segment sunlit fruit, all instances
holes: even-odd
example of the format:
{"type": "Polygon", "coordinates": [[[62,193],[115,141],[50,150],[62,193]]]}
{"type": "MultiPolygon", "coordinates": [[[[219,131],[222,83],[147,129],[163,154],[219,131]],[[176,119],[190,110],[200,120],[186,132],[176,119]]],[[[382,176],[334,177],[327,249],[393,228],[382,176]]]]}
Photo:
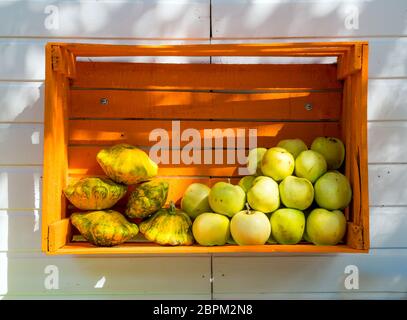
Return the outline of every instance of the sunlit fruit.
{"type": "Polygon", "coordinates": [[[229,219],[225,216],[220,214],[212,213],[202,213],[194,220],[192,228],[194,238],[199,244],[204,246],[225,245],[230,235],[230,224],[229,219]]]}
{"type": "Polygon", "coordinates": [[[252,186],[247,194],[247,200],[251,208],[266,213],[272,212],[279,208],[280,204],[280,200],[279,191],[278,185],[272,178],[264,176],[258,176],[253,182],[252,186]]]}
{"type": "Polygon", "coordinates": [[[267,150],[263,157],[261,164],[261,169],[264,175],[272,178],[276,181],[281,181],[286,177],[292,174],[294,170],[294,158],[291,153],[290,153],[285,149],[277,147],[274,147],[267,150]]]}
{"type": "Polygon", "coordinates": [[[301,210],[308,208],[312,204],[314,197],[314,189],[312,183],[308,180],[304,178],[300,178],[293,176],[288,176],[280,183],[279,188],[280,196],[282,202],[286,207],[301,210]]]}
{"type": "Polygon", "coordinates": [[[246,194],[240,186],[231,184],[226,182],[217,182],[212,188],[209,194],[209,203],[212,210],[217,213],[226,215],[231,217],[235,214],[243,209],[245,205],[246,201],[246,194]]]}
{"type": "Polygon", "coordinates": [[[264,245],[269,238],[271,230],[269,219],[267,217],[264,213],[258,211],[248,210],[243,210],[233,216],[231,220],[230,226],[230,230],[233,238],[236,243],[240,245],[264,245]]]}
{"type": "Polygon", "coordinates": [[[338,169],[342,164],[344,160],[345,154],[345,148],[343,143],[340,139],[333,137],[317,137],[313,142],[311,146],[311,150],[318,152],[323,155],[327,163],[328,169],[338,169]]]}
{"type": "Polygon", "coordinates": [[[302,211],[294,209],[287,208],[283,208],[276,211],[272,214],[270,219],[272,234],[273,238],[280,244],[294,244],[298,243],[302,239],[305,227],[305,217],[302,211]]]}
{"type": "Polygon", "coordinates": [[[257,148],[250,150],[248,156],[248,168],[249,174],[256,175],[262,175],[261,166],[261,162],[264,155],[267,150],[266,148],[257,148]]]}
{"type": "Polygon", "coordinates": [[[256,176],[246,176],[242,178],[241,178],[238,184],[243,190],[247,193],[252,186],[254,179],[255,181],[256,176]]]}
{"type": "Polygon", "coordinates": [[[315,151],[311,150],[307,150],[300,153],[295,162],[295,175],[299,177],[307,179],[313,183],[321,176],[327,171],[327,164],[325,158],[319,153],[315,151]]]}
{"type": "Polygon", "coordinates": [[[351,200],[352,196],[352,192],[350,184],[347,178],[342,174],[337,171],[329,171],[317,180],[314,186],[315,195],[315,199],[318,205],[323,208],[329,210],[343,209],[347,207],[351,200]]]}
{"type": "Polygon", "coordinates": [[[308,148],[306,144],[300,139],[284,139],[286,140],[281,140],[277,145],[277,147],[280,147],[285,149],[293,155],[294,159],[303,151],[308,150],[308,148]]]}
{"type": "Polygon", "coordinates": [[[200,183],[191,183],[186,190],[181,201],[181,206],[182,210],[188,214],[191,218],[195,218],[202,213],[207,212],[211,212],[212,210],[209,204],[209,194],[211,190],[208,186],[200,183]]]}
{"type": "Polygon", "coordinates": [[[313,210],[307,218],[306,227],[307,240],[308,240],[317,245],[335,245],[340,242],[343,238],[346,230],[346,219],[344,215],[341,211],[337,210],[329,211],[325,209],[319,208],[313,210]]]}

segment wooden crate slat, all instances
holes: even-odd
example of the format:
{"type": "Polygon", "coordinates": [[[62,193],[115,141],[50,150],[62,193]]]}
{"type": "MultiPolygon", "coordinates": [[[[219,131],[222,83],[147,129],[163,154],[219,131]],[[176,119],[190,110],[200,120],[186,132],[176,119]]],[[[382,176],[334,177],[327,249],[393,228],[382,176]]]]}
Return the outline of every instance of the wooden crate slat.
{"type": "Polygon", "coordinates": [[[70,90],[71,101],[70,112],[70,118],[105,118],[118,119],[122,118],[177,119],[230,119],[241,120],[256,119],[271,120],[275,119],[288,120],[312,120],[325,119],[338,120],[340,114],[342,93],[340,91],[334,92],[303,92],[281,93],[252,93],[242,94],[195,92],[132,91],[117,90],[70,90]],[[308,104],[312,104],[312,110],[308,110],[304,107],[308,104]],[[107,99],[107,104],[102,104],[100,99],[107,99]]]}
{"type": "Polygon", "coordinates": [[[274,90],[288,90],[292,89],[303,90],[338,89],[343,85],[337,79],[337,69],[335,64],[291,64],[287,65],[281,64],[272,65],[268,64],[249,65],[217,64],[163,64],[108,62],[77,62],[76,72],[77,76],[72,82],[72,87],[87,88],[106,88],[165,90],[274,90]]]}
{"type": "MultiPolygon", "coordinates": [[[[173,122],[169,120],[69,120],[69,145],[111,145],[119,143],[127,143],[138,146],[152,146],[156,144],[156,141],[150,141],[150,133],[156,129],[164,129],[168,134],[168,138],[162,141],[172,142],[172,134],[173,122]]],[[[180,128],[181,132],[186,129],[193,128],[199,131],[201,139],[201,147],[213,139],[204,137],[205,130],[214,129],[226,130],[231,129],[231,133],[236,137],[238,129],[245,130],[246,134],[246,140],[245,147],[249,147],[248,129],[257,129],[257,142],[258,146],[274,146],[281,139],[300,137],[309,145],[316,136],[339,136],[339,123],[335,122],[267,122],[235,121],[180,121],[180,128]]],[[[191,139],[185,136],[185,141],[180,141],[180,146],[185,146],[191,139]]],[[[227,142],[225,137],[224,142],[225,147],[227,142]]],[[[226,134],[230,131],[222,131],[226,134]]],[[[214,140],[212,145],[216,146],[214,140]]],[[[177,138],[173,143],[177,143],[177,138]]]]}

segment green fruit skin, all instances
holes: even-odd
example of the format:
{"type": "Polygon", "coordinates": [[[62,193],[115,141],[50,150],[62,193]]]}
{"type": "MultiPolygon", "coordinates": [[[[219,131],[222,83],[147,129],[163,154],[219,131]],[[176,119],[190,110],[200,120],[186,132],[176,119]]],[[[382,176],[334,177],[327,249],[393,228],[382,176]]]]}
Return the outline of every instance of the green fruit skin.
{"type": "Polygon", "coordinates": [[[313,183],[322,175],[327,172],[327,164],[325,158],[318,152],[312,150],[308,150],[300,153],[295,162],[295,175],[299,177],[308,179],[309,181],[313,183]]]}
{"type": "Polygon", "coordinates": [[[162,208],[166,201],[168,196],[169,186],[168,182],[164,181],[156,180],[145,182],[139,185],[130,195],[125,214],[131,218],[143,218],[147,217],[162,208]]]}
{"type": "Polygon", "coordinates": [[[205,212],[211,212],[212,210],[209,204],[209,194],[211,189],[207,186],[203,184],[199,183],[194,183],[189,185],[185,192],[183,197],[181,201],[181,209],[189,215],[193,219],[205,212]]]}
{"type": "Polygon", "coordinates": [[[294,172],[295,163],[294,156],[285,149],[277,147],[274,147],[267,150],[263,157],[261,164],[261,169],[264,175],[273,178],[276,182],[282,181],[286,177],[290,175],[294,172]]]}
{"type": "Polygon", "coordinates": [[[273,238],[280,244],[285,244],[287,245],[296,244],[301,241],[304,232],[305,226],[305,217],[302,211],[294,209],[287,208],[283,208],[276,211],[272,214],[270,219],[272,234],[273,238]]]}
{"type": "Polygon", "coordinates": [[[266,148],[256,148],[251,150],[250,149],[248,156],[248,168],[249,174],[258,175],[263,175],[262,171],[261,170],[261,162],[263,157],[267,150],[266,148]]]}
{"type": "Polygon", "coordinates": [[[246,176],[242,178],[241,178],[238,184],[246,193],[249,191],[253,184],[253,182],[256,178],[256,176],[246,176]]]}
{"type": "Polygon", "coordinates": [[[195,219],[193,223],[192,228],[193,235],[195,239],[200,245],[205,246],[225,245],[228,240],[230,236],[230,223],[229,219],[225,216],[220,214],[212,213],[202,213],[195,219]]]}
{"type": "Polygon", "coordinates": [[[149,158],[148,154],[136,147],[125,144],[119,144],[108,148],[100,150],[97,155],[96,159],[99,164],[107,176],[116,182],[129,185],[136,184],[143,181],[146,181],[156,176],[158,172],[158,167],[156,163],[149,158]]]}
{"type": "Polygon", "coordinates": [[[268,240],[270,236],[271,230],[270,222],[266,215],[262,212],[256,211],[250,211],[249,215],[246,209],[234,215],[230,223],[230,231],[235,242],[239,245],[261,245],[265,244],[268,240]]]}
{"type": "Polygon", "coordinates": [[[342,212],[338,210],[329,211],[321,208],[313,210],[307,219],[306,228],[307,240],[317,245],[335,245],[340,242],[343,238],[345,234],[346,230],[346,219],[342,212]]]}
{"type": "Polygon", "coordinates": [[[127,192],[127,186],[120,184],[118,184],[107,178],[99,177],[86,177],[68,185],[64,190],[64,194],[75,207],[82,210],[101,210],[113,207],[127,192]]]}
{"type": "Polygon", "coordinates": [[[252,188],[248,191],[247,196],[247,200],[251,208],[255,210],[260,211],[265,213],[269,213],[274,211],[278,209],[280,205],[280,198],[278,185],[272,178],[263,176],[258,176],[253,182],[252,188]]]}
{"type": "Polygon", "coordinates": [[[315,194],[315,199],[318,205],[322,208],[329,210],[335,210],[342,209],[346,208],[349,204],[351,200],[352,196],[352,192],[350,184],[347,178],[342,174],[336,171],[329,171],[317,180],[314,186],[315,194]]]}
{"type": "Polygon", "coordinates": [[[344,160],[345,154],[345,148],[343,143],[340,139],[332,137],[317,137],[313,142],[311,146],[311,150],[318,152],[323,155],[326,160],[327,164],[329,170],[338,169],[342,164],[344,160]]]}
{"type": "Polygon", "coordinates": [[[300,178],[292,176],[288,176],[280,183],[279,188],[281,200],[286,207],[300,210],[304,210],[308,208],[312,203],[314,199],[314,189],[312,183],[308,180],[304,178],[300,178]]]}
{"type": "Polygon", "coordinates": [[[277,147],[283,148],[285,149],[293,155],[294,159],[296,159],[299,154],[303,151],[308,150],[308,148],[306,144],[300,139],[287,139],[285,140],[281,140],[277,145],[277,147]]]}
{"type": "Polygon", "coordinates": [[[246,194],[243,189],[239,186],[224,182],[217,182],[212,188],[209,194],[209,203],[212,210],[216,213],[223,214],[231,217],[235,214],[243,209],[245,205],[246,201],[246,194]]]}

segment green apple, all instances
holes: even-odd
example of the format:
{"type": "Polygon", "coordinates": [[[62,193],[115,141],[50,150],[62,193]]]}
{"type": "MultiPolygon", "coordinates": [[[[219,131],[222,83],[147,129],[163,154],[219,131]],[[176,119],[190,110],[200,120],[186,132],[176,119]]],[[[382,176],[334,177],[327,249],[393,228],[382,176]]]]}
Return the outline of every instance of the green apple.
{"type": "Polygon", "coordinates": [[[305,217],[302,211],[294,209],[287,208],[283,208],[275,211],[271,216],[270,220],[272,233],[273,238],[280,244],[295,244],[301,241],[304,232],[305,226],[305,217]]]}
{"type": "Polygon", "coordinates": [[[328,169],[338,169],[342,164],[344,160],[345,154],[345,148],[343,143],[340,139],[333,137],[317,137],[313,142],[311,146],[311,150],[318,152],[323,155],[327,163],[328,169]]]}
{"type": "Polygon", "coordinates": [[[300,210],[304,210],[308,208],[312,203],[314,199],[314,189],[312,183],[308,180],[304,178],[300,178],[293,176],[288,176],[280,183],[279,187],[280,197],[282,202],[286,207],[300,210]]]}
{"type": "Polygon", "coordinates": [[[263,212],[248,210],[243,210],[233,216],[231,220],[230,226],[230,230],[233,238],[236,243],[240,245],[264,245],[269,238],[271,230],[269,219],[267,217],[263,212]]]}
{"type": "Polygon", "coordinates": [[[248,164],[247,169],[248,167],[249,174],[256,175],[262,175],[261,168],[261,162],[263,157],[267,150],[266,148],[256,148],[250,150],[248,156],[248,164]]]}
{"type": "Polygon", "coordinates": [[[352,196],[352,192],[350,184],[347,177],[337,171],[329,171],[319,178],[316,182],[314,186],[315,194],[315,199],[318,205],[323,208],[329,210],[343,209],[347,207],[351,200],[352,196]]]}
{"type": "Polygon", "coordinates": [[[217,213],[226,215],[231,217],[235,214],[243,209],[245,205],[246,201],[246,194],[240,186],[231,184],[226,182],[217,182],[212,188],[209,194],[209,203],[212,210],[217,213]]]}
{"type": "Polygon", "coordinates": [[[278,185],[272,178],[264,176],[258,176],[253,182],[252,186],[247,194],[247,200],[251,208],[266,213],[272,212],[279,208],[280,204],[280,200],[279,191],[278,185]]]}
{"type": "Polygon", "coordinates": [[[199,183],[191,183],[186,190],[181,201],[181,209],[188,214],[191,218],[195,218],[202,213],[207,212],[212,212],[211,208],[209,204],[209,194],[211,189],[207,186],[203,184],[199,183]]]}
{"type": "Polygon", "coordinates": [[[193,223],[192,228],[193,235],[195,239],[199,244],[204,246],[225,245],[230,235],[230,223],[229,219],[225,216],[220,214],[212,213],[202,213],[195,219],[193,223]]]}
{"type": "Polygon", "coordinates": [[[274,147],[267,150],[263,157],[261,164],[261,169],[264,175],[272,178],[276,181],[280,181],[293,173],[295,163],[294,158],[291,153],[290,153],[285,149],[277,147],[274,147]]]}
{"type": "Polygon", "coordinates": [[[253,184],[254,179],[255,181],[256,176],[246,176],[242,178],[241,178],[238,184],[243,190],[247,193],[252,186],[253,184]]]}
{"type": "Polygon", "coordinates": [[[344,236],[346,229],[346,219],[342,212],[338,210],[329,211],[322,208],[318,208],[313,210],[307,218],[306,227],[307,238],[313,243],[317,245],[335,245],[341,241],[344,236]]]}
{"type": "Polygon", "coordinates": [[[312,150],[308,150],[300,153],[295,162],[295,172],[296,176],[307,179],[313,183],[321,176],[327,171],[327,164],[325,158],[318,152],[312,150]]]}
{"type": "Polygon", "coordinates": [[[300,139],[284,139],[286,140],[281,140],[277,145],[277,147],[280,147],[285,149],[293,155],[294,159],[296,159],[299,154],[303,151],[308,150],[308,148],[306,144],[300,139]]]}

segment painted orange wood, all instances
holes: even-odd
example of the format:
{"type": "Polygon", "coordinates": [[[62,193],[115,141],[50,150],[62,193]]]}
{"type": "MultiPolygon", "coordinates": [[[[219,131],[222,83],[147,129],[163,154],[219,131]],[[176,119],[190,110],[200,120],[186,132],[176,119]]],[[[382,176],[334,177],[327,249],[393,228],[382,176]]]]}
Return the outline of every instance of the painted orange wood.
{"type": "Polygon", "coordinates": [[[267,90],[302,90],[341,89],[342,83],[337,78],[337,69],[335,64],[294,64],[290,65],[278,64],[252,64],[248,65],[218,64],[180,64],[101,62],[77,62],[77,76],[71,84],[76,88],[108,88],[160,90],[267,90]]]}
{"type": "MultiPolygon", "coordinates": [[[[44,177],[43,202],[43,250],[51,254],[177,254],[301,252],[306,253],[368,253],[369,243],[369,219],[367,165],[367,72],[368,46],[366,42],[326,42],[328,43],[199,45],[183,46],[126,46],[53,43],[47,46],[44,177]],[[128,243],[112,248],[98,248],[86,243],[70,243],[74,231],[67,218],[74,208],[67,206],[62,190],[68,175],[73,179],[86,175],[103,174],[95,159],[96,153],[105,146],[123,142],[140,146],[147,151],[155,142],[150,142],[149,132],[161,127],[171,133],[171,119],[181,119],[181,130],[195,127],[201,134],[204,129],[218,129],[258,128],[258,145],[273,147],[280,139],[301,137],[309,144],[317,136],[325,135],[341,137],[346,145],[345,173],[351,182],[354,191],[352,203],[345,211],[348,222],[347,245],[320,247],[303,243],[291,246],[279,245],[203,247],[164,247],[148,243],[128,243]],[[133,55],[220,56],[338,56],[338,64],[326,65],[227,65],[205,64],[155,64],[75,61],[77,56],[128,56],[133,55]],[[314,108],[310,111],[305,110],[304,103],[311,103],[314,108]],[[100,98],[107,98],[108,105],[100,105],[100,98]]],[[[236,164],[179,165],[160,164],[159,176],[170,183],[169,199],[179,202],[187,186],[194,181],[212,185],[217,181],[226,181],[229,176],[232,183],[237,183],[236,164]]],[[[115,207],[122,212],[126,204],[126,198],[115,207]]],[[[216,146],[224,155],[226,140],[223,146],[216,146]]],[[[182,147],[189,141],[182,141],[182,147]]]]}
{"type": "Polygon", "coordinates": [[[49,225],[49,232],[48,230],[49,237],[49,251],[55,251],[59,249],[63,246],[70,241],[71,233],[71,224],[69,220],[70,219],[65,218],[61,220],[59,220],[49,225]]]}
{"type": "Polygon", "coordinates": [[[161,246],[149,243],[126,243],[122,245],[111,248],[96,247],[88,243],[71,243],[50,254],[139,254],[209,254],[213,253],[222,254],[245,253],[289,253],[318,253],[325,254],[348,253],[367,253],[367,250],[359,250],[353,249],[345,245],[329,246],[317,246],[310,244],[284,245],[243,246],[231,245],[208,247],[196,245],[192,246],[161,246]]]}
{"type": "Polygon", "coordinates": [[[360,144],[358,149],[361,191],[361,200],[360,198],[361,206],[361,225],[363,229],[363,237],[364,249],[368,249],[370,245],[369,229],[370,225],[369,220],[369,201],[368,178],[368,154],[367,131],[367,112],[368,90],[368,45],[363,43],[362,50],[362,61],[361,82],[360,105],[356,107],[360,110],[360,128],[359,132],[360,136],[360,144]]]}
{"type": "Polygon", "coordinates": [[[52,57],[54,49],[51,45],[47,45],[46,50],[46,77],[45,100],[44,125],[44,162],[45,164],[43,173],[42,212],[42,246],[43,250],[51,250],[55,244],[53,242],[54,238],[48,238],[48,226],[62,219],[65,215],[66,203],[65,199],[62,195],[62,190],[66,183],[67,171],[67,155],[68,151],[67,146],[68,129],[67,122],[68,118],[67,111],[67,102],[68,80],[58,73],[52,71],[52,57]]]}
{"type": "MultiPolygon", "coordinates": [[[[181,134],[187,129],[195,129],[199,131],[201,139],[199,139],[201,146],[209,146],[211,140],[215,148],[215,143],[214,136],[219,137],[217,141],[221,141],[222,137],[236,137],[238,132],[246,133],[245,148],[249,146],[249,139],[248,135],[250,129],[257,129],[257,142],[258,146],[274,146],[280,139],[296,137],[300,137],[309,145],[316,136],[339,136],[339,123],[335,122],[262,122],[240,121],[181,121],[180,126],[181,134]],[[219,129],[223,130],[218,133],[214,131],[207,131],[210,129],[219,129]]],[[[172,143],[173,122],[169,120],[69,120],[69,145],[110,145],[120,143],[127,143],[138,146],[152,146],[157,143],[157,139],[152,140],[152,131],[156,132],[163,138],[162,143],[172,143]],[[168,134],[168,140],[164,131],[157,131],[157,129],[164,129],[168,134]]],[[[188,136],[184,136],[184,141],[180,141],[181,137],[174,140],[174,147],[179,140],[181,146],[188,144],[193,140],[188,136]]],[[[223,147],[227,145],[227,140],[223,138],[223,147]]]]}
{"type": "Polygon", "coordinates": [[[333,56],[345,54],[352,50],[352,47],[358,44],[365,44],[368,42],[359,41],[357,42],[347,42],[285,43],[251,44],[215,44],[181,45],[135,45],[131,46],[127,45],[109,45],[87,44],[60,44],[69,50],[77,56],[89,56],[87,57],[106,56],[297,56],[333,56]]]}
{"type": "Polygon", "coordinates": [[[340,114],[342,94],[340,91],[332,92],[302,92],[280,93],[260,93],[242,94],[195,92],[137,91],[111,90],[71,90],[70,118],[91,118],[95,119],[104,118],[122,119],[127,118],[170,119],[223,119],[246,120],[250,119],[273,120],[277,119],[284,120],[312,120],[325,119],[338,120],[340,114]],[[101,104],[101,99],[108,99],[108,105],[101,104]],[[308,110],[304,107],[308,104],[312,104],[312,110],[308,110]]]}

